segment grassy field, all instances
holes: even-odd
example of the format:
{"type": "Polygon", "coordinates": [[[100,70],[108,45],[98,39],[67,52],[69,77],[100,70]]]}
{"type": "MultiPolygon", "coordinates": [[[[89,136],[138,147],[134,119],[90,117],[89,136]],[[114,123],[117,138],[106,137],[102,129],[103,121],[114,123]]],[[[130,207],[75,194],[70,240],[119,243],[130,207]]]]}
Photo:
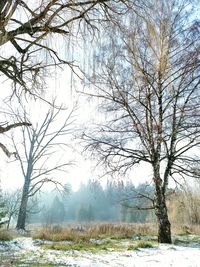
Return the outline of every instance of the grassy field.
{"type": "MultiPolygon", "coordinates": [[[[49,226],[49,225],[37,228],[35,228],[35,232],[32,237],[35,239],[39,239],[55,241],[64,241],[64,240],[76,242],[82,241],[86,241],[92,239],[101,239],[105,238],[118,239],[139,239],[142,237],[147,236],[155,237],[157,234],[157,224],[136,224],[114,223],[94,223],[92,224],[88,224],[76,225],[72,224],[60,226],[61,225],[53,225],[49,226]]],[[[172,236],[178,235],[182,235],[193,234],[200,235],[200,225],[172,225],[172,236]]]]}
{"type": "MultiPolygon", "coordinates": [[[[93,223],[89,224],[76,224],[56,225],[34,226],[29,226],[30,229],[32,229],[32,239],[35,240],[35,239],[46,240],[54,242],[61,242],[65,241],[70,242],[69,249],[73,247],[72,244],[79,244],[79,248],[84,247],[92,247],[92,244],[91,240],[103,240],[107,239],[112,240],[132,240],[139,241],[137,240],[148,241],[157,241],[157,225],[148,223],[144,224],[118,223],[93,223]],[[91,243],[90,245],[87,244],[91,243]]],[[[183,240],[183,242],[200,242],[200,225],[172,225],[172,236],[174,243],[183,240]],[[193,239],[190,237],[193,236],[193,239]]],[[[15,231],[9,231],[0,229],[0,241],[8,241],[19,236],[15,231]]],[[[101,248],[100,244],[98,248],[101,248]]]]}
{"type": "Polygon", "coordinates": [[[45,226],[38,230],[32,235],[33,239],[41,239],[55,241],[64,241],[64,240],[76,242],[82,241],[86,241],[92,239],[104,239],[102,238],[120,239],[133,238],[133,236],[148,235],[156,235],[157,231],[153,225],[141,224],[134,224],[136,225],[128,224],[86,224],[78,227],[74,225],[62,226],[45,226]]]}
{"type": "MultiPolygon", "coordinates": [[[[9,251],[4,250],[0,258],[0,262],[4,262],[4,266],[14,266],[18,267],[25,266],[39,266],[35,262],[39,261],[41,266],[45,267],[54,266],[71,266],[64,263],[69,262],[77,262],[77,267],[82,259],[97,263],[100,258],[103,263],[106,257],[110,265],[114,264],[114,258],[120,258],[121,266],[129,266],[127,262],[127,257],[137,257],[138,262],[142,259],[144,255],[151,255],[153,261],[156,260],[165,263],[165,254],[169,253],[170,261],[173,265],[173,260],[177,255],[181,254],[180,259],[184,259],[187,264],[189,250],[194,248],[199,249],[200,245],[200,227],[196,225],[194,226],[173,226],[172,233],[173,245],[167,245],[167,250],[157,243],[157,227],[153,224],[136,224],[104,223],[92,223],[94,224],[72,225],[63,225],[35,226],[30,228],[32,236],[17,235],[15,231],[10,231],[0,230],[0,245],[14,238],[11,247],[9,251]],[[21,247],[15,251],[15,245],[21,247]],[[157,260],[157,256],[162,258],[163,254],[163,259],[157,260]],[[144,249],[146,254],[139,254],[144,252],[144,249]],[[176,250],[178,254],[174,254],[176,250]],[[157,251],[163,251],[161,253],[157,251]]],[[[191,251],[192,255],[190,261],[199,255],[196,251],[191,251]]],[[[148,262],[148,256],[144,259],[148,262]]]]}

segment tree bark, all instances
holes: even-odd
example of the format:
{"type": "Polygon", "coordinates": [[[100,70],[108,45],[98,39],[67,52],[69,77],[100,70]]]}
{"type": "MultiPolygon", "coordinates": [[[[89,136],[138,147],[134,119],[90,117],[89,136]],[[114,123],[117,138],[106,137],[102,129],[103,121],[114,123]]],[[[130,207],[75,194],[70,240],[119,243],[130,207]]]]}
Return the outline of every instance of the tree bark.
{"type": "Polygon", "coordinates": [[[22,198],[21,200],[19,212],[17,222],[16,228],[18,229],[22,229],[25,230],[26,217],[27,213],[28,196],[29,188],[29,183],[25,182],[24,185],[23,189],[22,198]]]}
{"type": "Polygon", "coordinates": [[[158,178],[154,178],[155,188],[155,214],[157,218],[158,224],[158,242],[161,243],[166,243],[170,244],[172,243],[171,236],[171,225],[169,221],[167,208],[165,196],[165,189],[162,188],[161,183],[162,185],[162,181],[159,176],[158,178]]]}
{"type": "Polygon", "coordinates": [[[158,242],[161,243],[167,243],[171,244],[172,243],[171,236],[171,225],[169,221],[168,216],[166,204],[164,201],[161,203],[157,204],[156,210],[156,214],[158,223],[158,242]]]}

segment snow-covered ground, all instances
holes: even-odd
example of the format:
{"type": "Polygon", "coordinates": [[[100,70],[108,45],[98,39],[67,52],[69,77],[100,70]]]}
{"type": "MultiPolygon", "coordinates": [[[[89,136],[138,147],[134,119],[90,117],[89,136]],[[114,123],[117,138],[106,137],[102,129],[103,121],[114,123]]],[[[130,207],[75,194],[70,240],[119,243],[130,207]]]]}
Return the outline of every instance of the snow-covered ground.
{"type": "Polygon", "coordinates": [[[115,267],[120,266],[129,267],[157,267],[155,266],[163,267],[176,266],[187,267],[200,267],[200,246],[195,246],[191,247],[170,245],[160,245],[153,248],[148,248],[137,250],[139,251],[129,250],[104,252],[98,254],[90,252],[68,251],[60,251],[43,249],[35,242],[30,238],[18,238],[8,242],[0,242],[0,267],[7,266],[29,266],[30,263],[37,263],[39,266],[45,263],[49,263],[60,267],[64,266],[79,267],[115,267]],[[18,262],[18,265],[14,262],[18,262]]]}

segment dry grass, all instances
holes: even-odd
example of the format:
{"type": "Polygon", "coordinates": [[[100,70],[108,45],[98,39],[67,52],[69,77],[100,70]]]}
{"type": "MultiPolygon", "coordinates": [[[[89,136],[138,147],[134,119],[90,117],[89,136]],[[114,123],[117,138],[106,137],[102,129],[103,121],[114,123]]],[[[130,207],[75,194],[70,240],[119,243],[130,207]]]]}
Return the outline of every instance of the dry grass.
{"type": "Polygon", "coordinates": [[[185,225],[173,224],[172,227],[172,234],[174,235],[178,235],[193,234],[199,235],[200,233],[200,225],[185,225]]]}
{"type": "Polygon", "coordinates": [[[5,229],[0,229],[0,241],[9,241],[13,239],[13,237],[10,231],[4,230],[5,229]]]}
{"type": "MultiPolygon", "coordinates": [[[[91,239],[101,239],[105,238],[118,239],[126,239],[133,238],[138,236],[142,236],[151,237],[157,235],[157,225],[148,223],[144,224],[124,223],[94,223],[92,224],[86,224],[82,225],[83,231],[80,231],[80,228],[78,229],[77,225],[73,224],[62,226],[56,225],[46,226],[35,229],[35,233],[32,237],[35,239],[39,239],[55,241],[70,241],[77,242],[88,241],[91,239]]],[[[172,235],[200,234],[200,225],[180,225],[172,224],[172,235]]]]}
{"type": "Polygon", "coordinates": [[[128,224],[125,223],[121,224],[116,224],[112,223],[114,224],[100,224],[94,225],[94,231],[101,235],[117,236],[117,235],[121,236],[125,238],[129,238],[133,236],[134,235],[155,235],[157,232],[156,226],[152,224],[128,224]]]}
{"type": "Polygon", "coordinates": [[[82,241],[86,241],[93,237],[91,232],[77,232],[57,226],[47,226],[42,229],[34,234],[33,234],[32,238],[34,239],[38,239],[56,241],[63,241],[67,240],[68,241],[79,242],[80,240],[82,241]]]}
{"type": "Polygon", "coordinates": [[[107,224],[100,223],[98,224],[87,224],[82,226],[83,231],[71,225],[65,227],[57,226],[46,226],[44,227],[33,235],[33,239],[39,239],[55,241],[64,241],[64,240],[76,242],[84,241],[88,241],[92,238],[107,238],[120,239],[131,238],[136,235],[156,235],[157,230],[155,226],[151,224],[107,224]]]}

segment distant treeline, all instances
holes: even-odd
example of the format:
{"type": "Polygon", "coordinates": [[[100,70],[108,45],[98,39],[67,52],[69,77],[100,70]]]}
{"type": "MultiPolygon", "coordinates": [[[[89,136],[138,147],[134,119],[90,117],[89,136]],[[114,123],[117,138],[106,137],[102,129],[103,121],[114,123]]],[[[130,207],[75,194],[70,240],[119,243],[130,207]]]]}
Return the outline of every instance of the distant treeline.
{"type": "Polygon", "coordinates": [[[30,213],[28,219],[29,223],[46,223],[44,224],[61,223],[71,221],[83,222],[100,221],[111,221],[134,222],[144,222],[151,218],[152,221],[151,204],[151,200],[153,189],[152,185],[142,184],[136,187],[130,182],[125,183],[121,182],[108,182],[104,188],[98,181],[88,181],[88,183],[81,184],[79,190],[75,192],[71,190],[70,184],[65,186],[68,188],[68,193],[62,194],[54,191],[52,192],[44,192],[38,199],[37,203],[34,208],[37,212],[30,213]]]}

